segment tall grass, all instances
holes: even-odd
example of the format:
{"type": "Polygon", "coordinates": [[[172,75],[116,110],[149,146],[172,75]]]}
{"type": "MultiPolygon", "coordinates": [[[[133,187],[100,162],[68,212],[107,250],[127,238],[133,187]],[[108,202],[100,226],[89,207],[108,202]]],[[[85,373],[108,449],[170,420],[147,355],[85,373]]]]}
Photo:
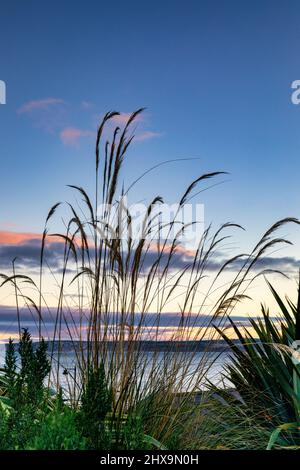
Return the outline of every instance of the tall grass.
{"type": "MultiPolygon", "coordinates": [[[[55,374],[52,378],[59,388],[61,377],[63,341],[66,337],[73,343],[76,356],[76,372],[67,374],[70,382],[69,397],[75,407],[79,403],[91,370],[96,371],[104,365],[112,398],[112,415],[116,428],[120,427],[126,414],[134,409],[147,414],[148,432],[163,443],[168,442],[184,409],[187,396],[181,394],[185,389],[194,394],[200,390],[207,372],[209,347],[196,363],[196,350],[176,352],[176,345],[185,340],[212,341],[220,335],[211,325],[221,325],[223,321],[246,295],[246,290],[256,277],[252,272],[259,258],[275,246],[288,241],[276,236],[276,232],[283,224],[297,221],[292,218],[282,220],[272,226],[248,255],[242,254],[226,260],[213,275],[209,269],[210,263],[229,238],[228,231],[241,226],[228,222],[213,232],[211,225],[205,229],[195,250],[193,259],[182,268],[176,268],[176,253],[185,249],[184,236],[188,226],[183,222],[178,224],[179,213],[193,197],[205,189],[205,185],[210,179],[218,177],[222,172],[207,173],[195,178],[179,198],[179,210],[165,228],[158,217],[159,206],[164,200],[159,196],[154,196],[147,207],[137,237],[133,237],[133,217],[123,201],[140,178],[126,189],[121,185],[121,171],[133,138],[131,131],[132,125],[143,110],[139,109],[131,115],[123,129],[115,127],[110,140],[106,141],[107,129],[118,113],[108,112],[98,128],[95,151],[95,187],[92,195],[80,186],[70,186],[81,199],[79,206],[67,202],[65,206],[69,213],[63,233],[50,233],[50,223],[60,209],[61,203],[55,204],[48,213],[42,239],[38,282],[25,275],[13,272],[12,276],[3,275],[3,285],[9,283],[15,288],[19,324],[21,323],[19,305],[22,301],[32,312],[38,327],[39,337],[47,336],[44,315],[53,312],[47,304],[45,288],[45,273],[49,272],[46,253],[51,236],[60,241],[63,248],[60,274],[53,274],[57,288],[57,300],[55,309],[51,361],[55,374]],[[151,355],[143,353],[141,340],[150,339],[155,343],[161,340],[163,326],[162,317],[171,301],[177,301],[180,318],[180,325],[169,337],[173,347],[162,352],[155,350],[151,355]],[[228,271],[239,260],[241,266],[228,283],[228,271]],[[198,329],[198,320],[204,315],[210,315],[211,321],[198,329]],[[24,289],[27,285],[36,292],[29,296],[24,289]],[[54,354],[54,341],[58,342],[58,355],[54,354]],[[70,288],[73,296],[71,305],[69,299],[70,288]],[[178,407],[178,394],[182,398],[178,407]]],[[[192,224],[200,223],[195,219],[192,224]]]]}

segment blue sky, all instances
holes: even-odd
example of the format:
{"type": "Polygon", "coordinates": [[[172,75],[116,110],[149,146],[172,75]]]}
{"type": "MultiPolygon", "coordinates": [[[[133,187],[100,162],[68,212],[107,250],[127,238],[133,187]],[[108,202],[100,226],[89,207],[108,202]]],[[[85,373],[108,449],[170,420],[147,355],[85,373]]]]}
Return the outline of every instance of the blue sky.
{"type": "MultiPolygon", "coordinates": [[[[296,1],[181,1],[122,2],[86,1],[41,2],[29,1],[1,2],[0,59],[0,78],[7,84],[7,105],[0,106],[1,184],[0,231],[39,233],[42,229],[45,215],[54,202],[68,198],[69,192],[64,186],[71,183],[89,187],[93,180],[93,136],[98,120],[108,110],[115,109],[127,113],[145,105],[147,109],[137,131],[140,137],[130,153],[123,179],[128,183],[150,166],[168,159],[198,157],[196,161],[176,163],[158,170],[136,187],[135,197],[149,199],[152,195],[161,194],[169,202],[177,201],[182,190],[193,178],[207,171],[222,170],[230,172],[223,183],[203,195],[206,222],[213,220],[216,224],[229,220],[241,223],[248,230],[236,240],[242,249],[251,247],[266,228],[278,219],[287,216],[299,217],[300,131],[300,107],[291,103],[291,82],[300,78],[300,60],[297,53],[300,36],[299,22],[300,4],[296,1]]],[[[291,238],[296,246],[281,253],[298,258],[299,229],[288,227],[283,234],[291,238]]]]}

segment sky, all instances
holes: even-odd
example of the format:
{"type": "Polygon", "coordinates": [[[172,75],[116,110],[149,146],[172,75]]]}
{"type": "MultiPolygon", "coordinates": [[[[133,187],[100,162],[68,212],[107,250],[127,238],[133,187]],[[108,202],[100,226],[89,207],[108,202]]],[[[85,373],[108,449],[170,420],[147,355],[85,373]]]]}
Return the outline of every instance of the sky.
{"type": "MultiPolygon", "coordinates": [[[[160,194],[170,203],[177,201],[185,186],[200,174],[218,170],[228,171],[227,175],[218,180],[221,184],[204,193],[201,200],[205,208],[205,222],[216,226],[229,220],[243,225],[246,231],[235,236],[234,245],[243,251],[251,249],[269,226],[279,219],[288,216],[299,217],[300,130],[300,107],[291,102],[292,82],[300,78],[300,62],[297,49],[300,39],[299,19],[300,5],[297,1],[211,1],[203,0],[138,2],[68,1],[39,2],[34,0],[24,1],[1,1],[0,16],[0,79],[6,83],[6,105],[0,105],[1,178],[0,191],[0,253],[6,270],[9,257],[21,251],[22,245],[37,238],[42,231],[46,214],[54,202],[71,198],[67,184],[78,184],[89,189],[93,182],[94,160],[94,141],[97,125],[107,110],[117,110],[126,115],[140,107],[147,107],[136,129],[136,137],[123,173],[124,183],[128,184],[150,167],[169,159],[196,158],[166,165],[148,175],[134,190],[135,200],[149,200],[153,195],[160,194]]],[[[280,233],[295,244],[276,252],[274,266],[282,266],[282,258],[294,277],[300,256],[299,226],[288,226],[280,233]]],[[[10,302],[5,291],[0,301],[3,305],[10,302]]]]}

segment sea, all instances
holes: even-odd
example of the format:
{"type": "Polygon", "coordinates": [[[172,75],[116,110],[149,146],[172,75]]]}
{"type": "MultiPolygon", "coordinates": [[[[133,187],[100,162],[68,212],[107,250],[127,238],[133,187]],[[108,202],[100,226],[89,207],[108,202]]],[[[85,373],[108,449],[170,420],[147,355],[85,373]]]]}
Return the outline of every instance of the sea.
{"type": "MultiPolygon", "coordinates": [[[[185,357],[189,366],[185,372],[186,380],[183,382],[181,392],[187,392],[194,388],[195,384],[194,377],[196,378],[196,371],[200,363],[205,370],[198,388],[205,390],[209,382],[221,388],[231,388],[232,386],[226,376],[226,365],[230,363],[230,356],[228,352],[211,352],[197,352],[185,353],[185,357]]],[[[71,349],[60,353],[59,381],[65,393],[69,395],[72,385],[72,378],[76,369],[76,357],[74,351],[71,349]]],[[[147,366],[143,382],[147,383],[147,376],[150,372],[154,352],[142,352],[146,360],[147,366]]],[[[0,367],[3,366],[5,358],[5,343],[0,344],[0,367]]],[[[164,352],[156,352],[156,364],[163,364],[164,352]]],[[[57,362],[57,353],[54,353],[53,361],[54,367],[57,362]]],[[[57,376],[56,371],[53,376],[57,376]]]]}

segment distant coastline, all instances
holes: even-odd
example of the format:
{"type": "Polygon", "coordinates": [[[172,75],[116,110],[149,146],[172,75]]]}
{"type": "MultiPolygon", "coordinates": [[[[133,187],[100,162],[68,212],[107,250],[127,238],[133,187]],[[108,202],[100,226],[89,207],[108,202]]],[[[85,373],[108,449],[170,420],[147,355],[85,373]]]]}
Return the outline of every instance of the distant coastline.
{"type": "MultiPolygon", "coordinates": [[[[203,352],[207,351],[210,352],[227,352],[230,350],[226,342],[222,340],[182,341],[157,341],[146,340],[142,341],[130,342],[130,347],[137,351],[148,352],[203,352]]],[[[61,341],[48,342],[48,349],[54,352],[60,351],[66,353],[74,351],[74,349],[81,349],[86,350],[88,349],[88,345],[87,341],[81,341],[61,340],[61,341]]],[[[107,341],[106,344],[107,348],[112,350],[115,346],[116,343],[112,341],[107,341]]],[[[125,350],[128,346],[128,341],[123,342],[125,350]]],[[[240,344],[239,340],[232,340],[237,346],[240,344]]],[[[34,342],[34,347],[38,346],[39,342],[34,342]]]]}

